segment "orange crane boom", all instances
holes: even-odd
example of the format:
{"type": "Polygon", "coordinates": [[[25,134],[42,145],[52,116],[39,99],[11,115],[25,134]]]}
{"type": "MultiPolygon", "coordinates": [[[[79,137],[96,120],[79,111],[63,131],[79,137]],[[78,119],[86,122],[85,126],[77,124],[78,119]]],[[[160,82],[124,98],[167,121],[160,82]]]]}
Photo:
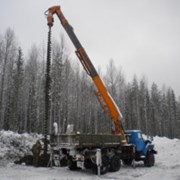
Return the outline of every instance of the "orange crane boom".
{"type": "Polygon", "coordinates": [[[120,134],[122,138],[122,144],[127,144],[127,143],[124,130],[121,119],[122,119],[122,116],[116,104],[108,92],[103,82],[97,72],[86,52],[79,41],[73,30],[72,26],[70,25],[65,17],[62,12],[60,6],[54,6],[50,8],[44,13],[47,15],[48,26],[51,28],[53,26],[54,20],[53,16],[55,13],[58,17],[61,23],[68,35],[74,45],[76,49],[76,53],[82,65],[83,66],[87,73],[92,79],[97,88],[98,92],[97,90],[96,96],[102,108],[108,110],[110,114],[110,116],[115,126],[112,131],[113,134],[120,134]]]}

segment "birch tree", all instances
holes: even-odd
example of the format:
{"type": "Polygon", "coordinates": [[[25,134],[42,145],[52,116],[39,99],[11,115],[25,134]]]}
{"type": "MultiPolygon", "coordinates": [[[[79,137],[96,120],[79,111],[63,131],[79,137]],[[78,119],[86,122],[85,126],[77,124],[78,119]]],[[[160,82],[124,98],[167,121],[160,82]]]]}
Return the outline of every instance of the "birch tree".
{"type": "Polygon", "coordinates": [[[15,62],[15,64],[13,76],[13,94],[12,101],[13,99],[12,106],[12,129],[19,132],[22,132],[23,128],[23,120],[24,122],[23,115],[23,87],[24,69],[24,62],[23,57],[22,50],[20,47],[18,50],[17,58],[15,62]]]}
{"type": "Polygon", "coordinates": [[[146,130],[147,124],[147,105],[146,107],[147,103],[146,94],[147,86],[145,80],[145,78],[144,78],[140,81],[139,94],[139,117],[140,127],[139,127],[143,132],[147,132],[147,128],[146,130]]]}
{"type": "Polygon", "coordinates": [[[161,130],[160,126],[161,127],[160,113],[158,113],[162,110],[160,109],[161,99],[161,95],[157,85],[154,83],[153,82],[151,89],[151,120],[150,125],[151,123],[151,129],[152,135],[160,135],[162,134],[161,130]]]}
{"type": "Polygon", "coordinates": [[[39,68],[38,60],[39,56],[38,49],[36,45],[33,45],[30,50],[29,53],[26,66],[25,69],[24,88],[24,94],[25,102],[26,106],[24,107],[25,115],[25,121],[24,128],[26,132],[35,132],[37,131],[39,127],[38,128],[37,109],[37,76],[39,68]]]}
{"type": "Polygon", "coordinates": [[[133,79],[133,81],[131,87],[131,93],[132,109],[132,125],[133,129],[139,129],[140,127],[140,123],[139,118],[140,120],[139,116],[140,118],[139,113],[139,97],[138,99],[139,93],[139,88],[137,79],[136,74],[133,79]]]}
{"type": "Polygon", "coordinates": [[[12,92],[12,73],[14,62],[14,60],[16,56],[16,47],[15,45],[16,43],[14,31],[9,28],[8,28],[5,33],[3,39],[5,41],[1,42],[1,60],[2,68],[1,73],[0,100],[0,114],[1,128],[8,130],[10,127],[10,113],[11,109],[10,108],[12,101],[11,102],[12,92]]]}

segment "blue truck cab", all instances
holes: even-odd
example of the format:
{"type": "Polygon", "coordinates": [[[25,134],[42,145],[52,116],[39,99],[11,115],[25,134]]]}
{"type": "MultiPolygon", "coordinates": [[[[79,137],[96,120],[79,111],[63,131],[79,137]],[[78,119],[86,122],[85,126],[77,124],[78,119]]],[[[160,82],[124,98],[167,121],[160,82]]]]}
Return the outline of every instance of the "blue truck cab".
{"type": "MultiPolygon", "coordinates": [[[[137,161],[144,161],[144,165],[148,167],[154,166],[155,160],[154,154],[157,154],[157,152],[158,151],[154,150],[154,144],[152,144],[152,141],[148,139],[146,140],[143,138],[142,133],[140,130],[126,130],[126,135],[128,144],[133,144],[135,147],[135,155],[134,160],[137,161]]],[[[128,159],[124,159],[123,162],[126,165],[131,165],[131,164],[133,160],[132,158],[128,159]]]]}

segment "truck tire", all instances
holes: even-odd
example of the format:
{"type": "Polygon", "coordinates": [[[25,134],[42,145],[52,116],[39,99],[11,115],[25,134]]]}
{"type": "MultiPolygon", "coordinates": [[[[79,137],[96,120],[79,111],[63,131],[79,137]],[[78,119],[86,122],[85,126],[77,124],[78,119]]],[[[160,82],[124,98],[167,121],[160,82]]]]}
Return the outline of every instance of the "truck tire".
{"type": "Polygon", "coordinates": [[[149,152],[146,156],[145,161],[144,159],[144,164],[146,167],[150,167],[154,166],[155,162],[155,158],[153,153],[151,152],[149,152]]]}
{"type": "Polygon", "coordinates": [[[130,159],[124,159],[122,160],[124,165],[129,166],[133,165],[132,164],[133,159],[132,158],[130,159]]]}
{"type": "Polygon", "coordinates": [[[91,160],[89,159],[85,159],[84,163],[84,167],[87,169],[91,169],[93,165],[92,164],[91,160]]]}
{"type": "Polygon", "coordinates": [[[69,157],[68,160],[68,168],[73,171],[78,169],[77,166],[77,162],[72,160],[72,157],[69,157]]]}
{"type": "Polygon", "coordinates": [[[112,172],[119,171],[119,170],[121,167],[121,161],[118,155],[114,155],[110,161],[110,171],[112,172]]]}

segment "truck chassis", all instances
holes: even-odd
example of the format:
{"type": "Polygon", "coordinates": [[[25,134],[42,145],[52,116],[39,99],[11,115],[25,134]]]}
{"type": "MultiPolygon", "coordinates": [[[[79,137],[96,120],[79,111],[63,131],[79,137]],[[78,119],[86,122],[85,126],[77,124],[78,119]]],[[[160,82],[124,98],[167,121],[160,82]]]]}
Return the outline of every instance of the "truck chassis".
{"type": "Polygon", "coordinates": [[[100,169],[99,174],[103,174],[109,171],[114,172],[119,170],[121,166],[121,159],[126,159],[133,158],[134,155],[133,150],[134,146],[130,145],[123,145],[122,147],[121,140],[121,135],[101,134],[69,134],[71,135],[65,134],[59,135],[51,135],[51,145],[53,154],[59,154],[60,165],[62,157],[65,157],[67,160],[67,164],[70,170],[76,170],[80,168],[92,169],[94,173],[98,174],[98,168],[100,169]]]}

